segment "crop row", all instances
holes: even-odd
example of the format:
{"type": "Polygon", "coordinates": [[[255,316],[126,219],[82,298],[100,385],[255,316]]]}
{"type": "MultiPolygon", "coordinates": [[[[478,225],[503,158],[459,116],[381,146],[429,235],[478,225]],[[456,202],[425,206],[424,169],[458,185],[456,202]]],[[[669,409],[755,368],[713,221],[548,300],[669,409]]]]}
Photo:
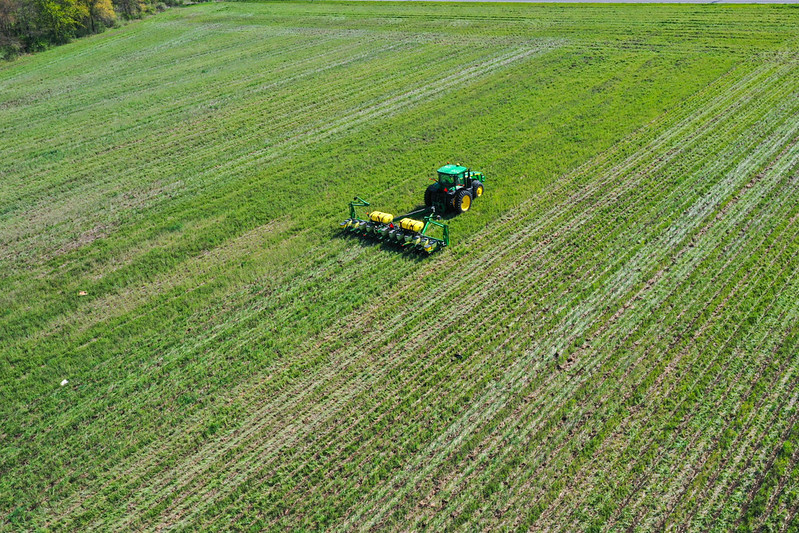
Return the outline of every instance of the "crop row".
{"type": "MultiPolygon", "coordinates": [[[[584,15],[565,14],[558,24],[520,33],[523,16],[456,17],[455,22],[475,26],[459,41],[432,33],[433,6],[308,5],[303,27],[280,19],[293,6],[271,5],[248,21],[239,7],[220,4],[174,13],[129,37],[147,45],[116,64],[125,75],[70,102],[77,79],[49,86],[53,99],[8,108],[30,128],[1,149],[26,159],[48,140],[46,113],[63,112],[74,134],[108,108],[121,112],[106,155],[92,153],[103,132],[64,136],[59,153],[42,153],[12,175],[26,186],[2,192],[4,316],[4,426],[0,507],[17,508],[12,520],[59,529],[216,528],[229,524],[260,529],[480,526],[602,528],[766,524],[780,529],[795,512],[795,384],[797,91],[795,61],[786,53],[758,55],[722,40],[712,48],[686,27],[668,29],[690,41],[659,56],[665,45],[649,35],[637,42],[622,39],[625,22],[602,20],[595,40],[567,26],[584,15]],[[420,188],[390,172],[396,162],[407,168],[457,144],[496,179],[474,212],[451,222],[459,239],[447,252],[421,263],[333,234],[331,219],[355,191],[391,208],[418,200],[420,188]],[[679,60],[692,70],[693,89],[674,90],[662,81],[679,71],[679,60]],[[623,112],[645,124],[632,133],[615,125],[602,106],[623,112]],[[409,10],[387,34],[372,11],[409,10]],[[80,173],[70,176],[63,156],[87,159],[80,173]],[[102,99],[126,91],[131,99],[127,109],[102,99]],[[71,386],[52,392],[46,383],[69,375],[71,386]],[[647,78],[661,80],[662,90],[647,90],[647,78]],[[82,299],[64,297],[86,287],[90,294],[82,299]],[[560,176],[588,154],[591,160],[560,176]],[[157,97],[175,105],[151,105],[157,97]]],[[[0,72],[0,82],[12,86],[27,76],[22,65],[19,78],[0,72]]],[[[113,39],[97,53],[114,57],[113,39]]],[[[78,47],[77,59],[91,61],[92,53],[78,47]]]]}
{"type": "MultiPolygon", "coordinates": [[[[241,457],[235,457],[235,461],[231,460],[227,464],[229,467],[233,464],[246,464],[248,462],[241,457]]],[[[227,484],[235,480],[235,478],[226,480],[224,484],[227,484]]],[[[191,471],[186,471],[183,473],[187,473],[190,475],[196,475],[191,471]]],[[[464,428],[456,428],[458,431],[462,431],[464,428]]],[[[215,493],[218,491],[218,487],[217,489],[213,489],[215,493]]],[[[440,378],[440,376],[436,376],[436,378],[440,378]]],[[[197,503],[195,500],[194,504],[196,505],[197,503]]],[[[488,403],[495,403],[493,402],[485,402],[488,403]]],[[[260,459],[264,459],[262,456],[260,459]]],[[[373,423],[375,421],[370,421],[373,423]]]]}

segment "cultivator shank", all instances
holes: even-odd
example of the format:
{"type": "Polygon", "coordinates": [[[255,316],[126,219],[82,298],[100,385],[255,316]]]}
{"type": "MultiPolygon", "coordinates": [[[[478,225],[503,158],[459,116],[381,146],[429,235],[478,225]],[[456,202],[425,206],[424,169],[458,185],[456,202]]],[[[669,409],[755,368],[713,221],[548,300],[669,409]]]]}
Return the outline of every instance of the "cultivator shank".
{"type": "Polygon", "coordinates": [[[356,212],[356,207],[368,207],[370,203],[356,196],[349,204],[351,216],[339,225],[345,230],[363,237],[371,238],[400,246],[406,250],[424,253],[431,253],[449,244],[449,233],[447,224],[436,221],[435,209],[429,209],[396,217],[391,214],[378,211],[369,212],[364,220],[359,218],[356,212]],[[442,238],[435,238],[427,234],[434,226],[442,229],[442,238]],[[413,219],[410,215],[427,213],[421,220],[413,219]]]}

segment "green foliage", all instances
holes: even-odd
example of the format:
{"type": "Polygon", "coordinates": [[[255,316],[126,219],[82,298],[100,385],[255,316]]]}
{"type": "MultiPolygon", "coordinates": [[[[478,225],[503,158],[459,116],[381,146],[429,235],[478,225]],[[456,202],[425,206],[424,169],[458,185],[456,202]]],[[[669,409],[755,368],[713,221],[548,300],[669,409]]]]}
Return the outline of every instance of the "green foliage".
{"type": "Polygon", "coordinates": [[[89,22],[88,29],[92,34],[104,27],[110,27],[116,22],[116,15],[111,0],[79,0],[84,7],[85,11],[84,22],[87,17],[89,22]]]}
{"type": "Polygon", "coordinates": [[[146,0],[0,0],[0,59],[12,59],[25,52],[39,52],[52,45],[63,44],[76,37],[97,33],[115,25],[118,11],[126,18],[138,18],[143,14],[156,10],[163,11],[167,4],[146,0]]]}
{"type": "Polygon", "coordinates": [[[63,44],[73,37],[82,20],[89,17],[89,10],[85,5],[81,5],[77,0],[35,0],[38,16],[37,25],[44,30],[46,38],[51,42],[57,44],[63,44]]]}

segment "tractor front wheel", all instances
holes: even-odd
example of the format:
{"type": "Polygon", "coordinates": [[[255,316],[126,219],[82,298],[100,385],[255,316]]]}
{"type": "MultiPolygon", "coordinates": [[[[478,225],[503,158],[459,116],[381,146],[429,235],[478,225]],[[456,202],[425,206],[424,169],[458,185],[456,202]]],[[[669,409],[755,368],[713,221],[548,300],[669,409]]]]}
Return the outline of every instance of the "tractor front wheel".
{"type": "Polygon", "coordinates": [[[472,184],[472,192],[473,198],[478,198],[482,196],[484,191],[484,186],[481,182],[477,181],[473,181],[472,184]]]}
{"type": "Polygon", "coordinates": [[[454,196],[452,205],[457,213],[462,213],[468,211],[471,205],[472,199],[472,194],[465,188],[458,191],[454,196]]]}

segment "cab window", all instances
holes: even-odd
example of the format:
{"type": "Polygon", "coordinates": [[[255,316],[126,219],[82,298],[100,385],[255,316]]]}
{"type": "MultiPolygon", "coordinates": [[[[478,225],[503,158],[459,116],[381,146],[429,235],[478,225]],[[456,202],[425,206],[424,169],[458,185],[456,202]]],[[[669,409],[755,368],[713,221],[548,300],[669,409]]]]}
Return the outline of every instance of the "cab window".
{"type": "Polygon", "coordinates": [[[454,176],[448,174],[440,173],[439,174],[439,181],[442,185],[446,187],[450,187],[454,185],[454,176]]]}

